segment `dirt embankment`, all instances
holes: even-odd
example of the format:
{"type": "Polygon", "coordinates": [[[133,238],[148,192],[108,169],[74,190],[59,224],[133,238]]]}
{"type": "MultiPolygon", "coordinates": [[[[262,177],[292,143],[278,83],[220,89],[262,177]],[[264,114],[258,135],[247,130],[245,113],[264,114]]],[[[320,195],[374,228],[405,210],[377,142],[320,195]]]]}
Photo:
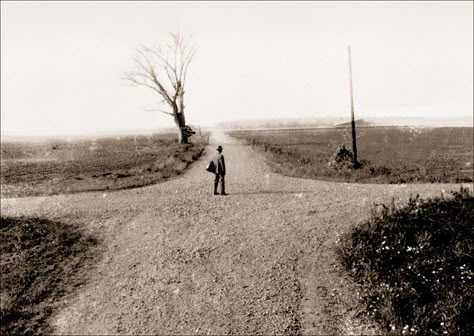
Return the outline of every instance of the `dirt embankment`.
{"type": "Polygon", "coordinates": [[[407,199],[409,195],[418,193],[424,197],[438,195],[444,191],[459,189],[457,185],[430,184],[422,185],[363,185],[306,180],[273,174],[258,154],[221,133],[214,133],[205,157],[194,164],[185,175],[169,182],[133,190],[2,200],[2,215],[34,215],[52,218],[74,218],[86,228],[104,238],[104,253],[89,281],[77,294],[65,298],[62,309],[50,320],[53,332],[68,334],[288,334],[371,333],[371,329],[356,320],[357,290],[340,270],[336,262],[334,249],[341,233],[367,217],[374,202],[407,199]],[[212,196],[212,175],[205,171],[206,162],[217,144],[223,145],[228,173],[226,183],[229,196],[212,196]]]}

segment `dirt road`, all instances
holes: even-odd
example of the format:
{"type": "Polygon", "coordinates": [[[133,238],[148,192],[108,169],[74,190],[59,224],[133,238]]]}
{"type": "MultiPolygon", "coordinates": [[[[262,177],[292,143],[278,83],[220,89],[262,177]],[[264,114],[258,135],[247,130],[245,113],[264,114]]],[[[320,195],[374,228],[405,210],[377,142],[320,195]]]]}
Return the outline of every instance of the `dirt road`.
{"type": "Polygon", "coordinates": [[[103,237],[104,252],[87,284],[65,298],[62,309],[50,320],[55,333],[78,334],[319,334],[371,331],[355,320],[356,289],[337,267],[334,250],[341,232],[367,218],[374,202],[407,199],[409,195],[418,193],[422,196],[440,195],[442,191],[459,189],[458,185],[365,185],[316,181],[285,177],[272,173],[257,153],[220,133],[214,133],[205,157],[194,164],[186,174],[172,181],[143,188],[106,193],[101,192],[2,200],[1,210],[4,215],[37,215],[59,220],[74,221],[103,237]],[[205,171],[206,162],[217,144],[223,144],[228,172],[227,181],[228,196],[212,196],[212,175],[205,171]]]}

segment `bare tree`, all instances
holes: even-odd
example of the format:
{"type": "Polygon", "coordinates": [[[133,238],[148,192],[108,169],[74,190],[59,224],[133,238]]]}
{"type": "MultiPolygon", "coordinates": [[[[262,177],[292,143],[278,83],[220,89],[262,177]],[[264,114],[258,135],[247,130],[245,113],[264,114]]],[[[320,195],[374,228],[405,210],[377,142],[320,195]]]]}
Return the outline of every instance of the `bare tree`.
{"type": "Polygon", "coordinates": [[[179,141],[182,144],[188,144],[188,138],[193,132],[186,124],[184,109],[184,99],[187,71],[190,64],[196,51],[194,47],[190,45],[189,39],[185,39],[179,34],[170,33],[170,42],[165,44],[157,45],[152,48],[143,46],[137,50],[137,54],[134,59],[135,65],[135,70],[125,73],[125,79],[138,86],[144,86],[153,90],[161,96],[162,102],[166,103],[170,110],[157,110],[172,116],[178,129],[179,141]]]}

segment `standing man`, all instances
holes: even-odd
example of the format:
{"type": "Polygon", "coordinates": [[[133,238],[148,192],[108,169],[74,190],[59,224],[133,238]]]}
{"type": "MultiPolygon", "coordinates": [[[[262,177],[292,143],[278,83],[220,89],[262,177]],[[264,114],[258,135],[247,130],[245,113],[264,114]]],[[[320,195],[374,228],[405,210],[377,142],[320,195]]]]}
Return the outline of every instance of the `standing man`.
{"type": "Polygon", "coordinates": [[[226,172],[225,163],[224,157],[222,153],[222,146],[219,145],[217,148],[217,153],[214,155],[213,160],[214,165],[215,169],[214,192],[214,196],[215,195],[219,194],[217,192],[219,183],[220,181],[221,186],[220,191],[221,191],[220,195],[227,195],[225,192],[225,176],[226,172]]]}

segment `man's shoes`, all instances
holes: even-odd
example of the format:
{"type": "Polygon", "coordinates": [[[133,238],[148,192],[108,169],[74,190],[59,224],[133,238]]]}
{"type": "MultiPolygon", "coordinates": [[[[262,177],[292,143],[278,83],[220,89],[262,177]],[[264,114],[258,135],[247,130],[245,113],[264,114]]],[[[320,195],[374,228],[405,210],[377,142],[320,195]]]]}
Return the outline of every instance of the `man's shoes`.
{"type": "Polygon", "coordinates": [[[221,193],[222,196],[229,195],[226,193],[221,193]]]}
{"type": "Polygon", "coordinates": [[[214,192],[214,195],[220,195],[216,192],[214,192]]]}

